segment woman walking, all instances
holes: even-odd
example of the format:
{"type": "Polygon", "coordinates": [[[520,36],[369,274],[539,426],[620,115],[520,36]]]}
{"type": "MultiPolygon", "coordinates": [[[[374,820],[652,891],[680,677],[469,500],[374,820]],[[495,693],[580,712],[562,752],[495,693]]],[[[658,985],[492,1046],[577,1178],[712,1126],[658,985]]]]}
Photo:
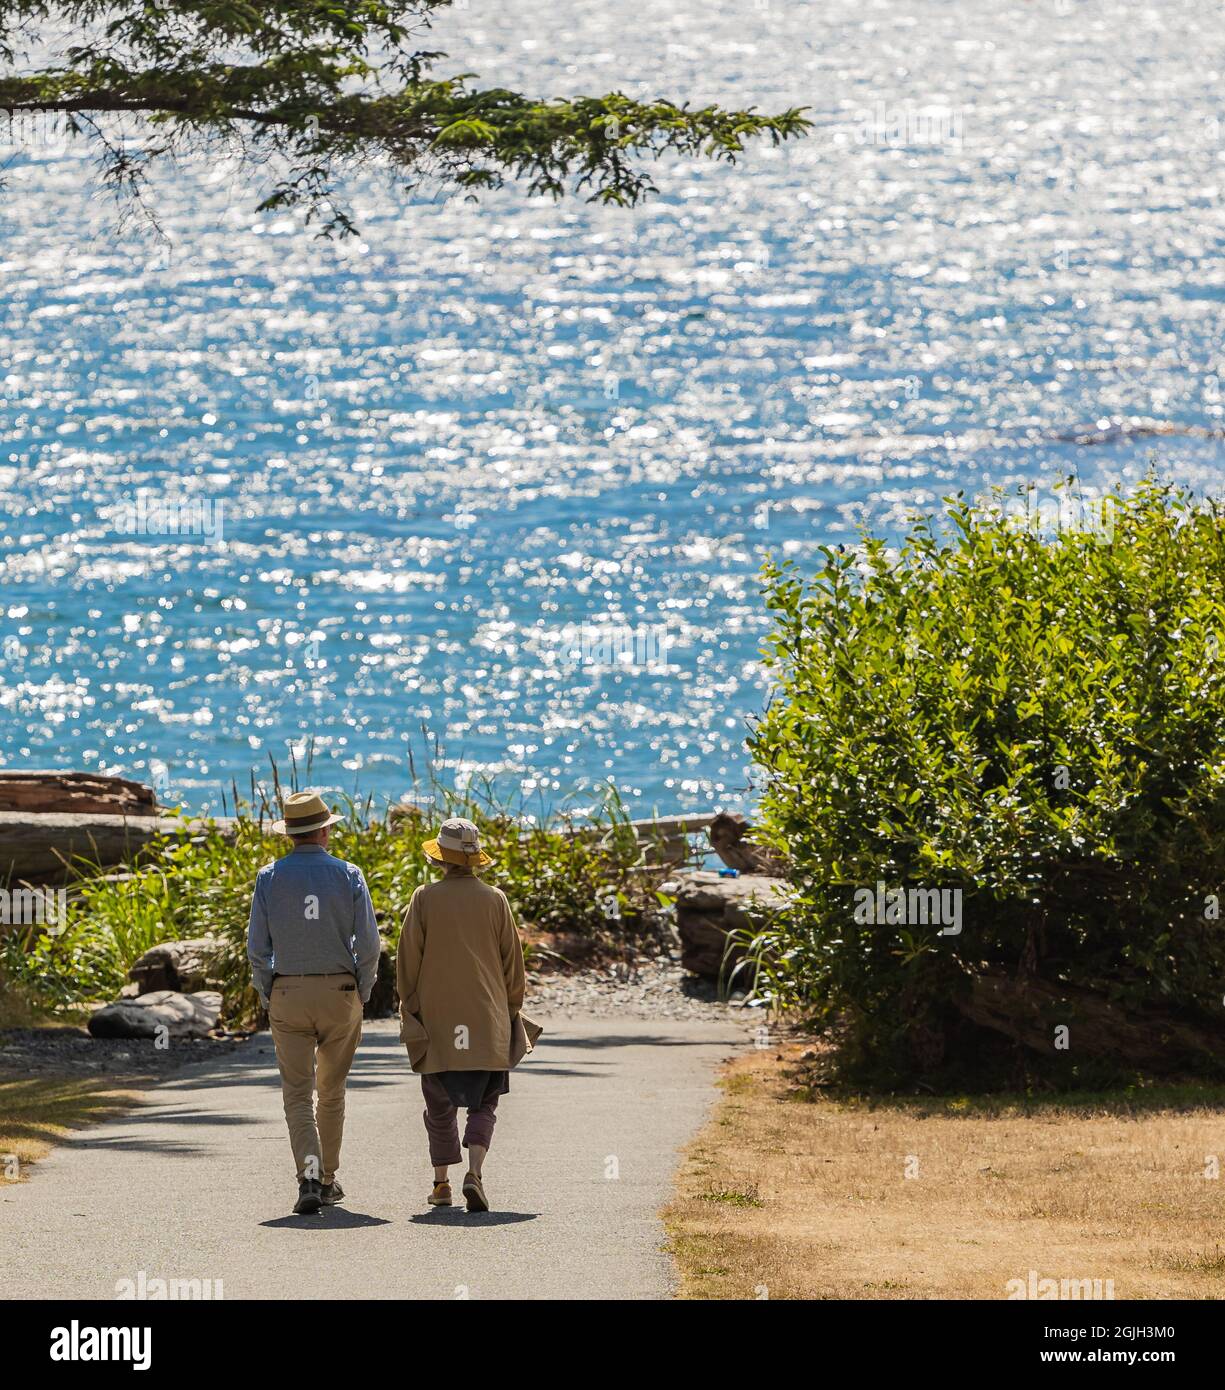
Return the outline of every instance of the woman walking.
{"type": "Polygon", "coordinates": [[[482,1178],[483,1163],[490,1145],[499,1099],[509,1091],[509,1073],[541,1030],[519,1017],[525,986],[522,948],[506,894],[478,878],[475,871],[493,862],[480,846],[478,828],[468,819],[450,819],[422,847],[430,861],[445,868],[443,878],[415,890],[404,920],[396,960],[402,1024],[401,1035],[414,1071],[420,1074],[434,1184],[428,1203],[439,1207],[453,1204],[447,1168],[462,1161],[457,1112],[462,1106],[467,1112],[463,1144],[470,1156],[462,1190],[469,1211],[489,1211],[482,1178]]]}

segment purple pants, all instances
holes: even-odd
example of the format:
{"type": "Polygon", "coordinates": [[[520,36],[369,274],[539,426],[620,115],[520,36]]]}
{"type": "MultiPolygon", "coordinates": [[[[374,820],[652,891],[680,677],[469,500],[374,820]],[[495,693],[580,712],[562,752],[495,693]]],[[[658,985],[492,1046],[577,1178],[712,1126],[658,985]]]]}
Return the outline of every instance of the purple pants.
{"type": "MultiPolygon", "coordinates": [[[[462,1162],[458,1125],[458,1114],[443,1083],[435,1075],[421,1076],[422,1091],[426,1106],[423,1116],[428,1136],[431,1163],[436,1167],[448,1166],[462,1162]]],[[[479,1108],[468,1108],[462,1147],[474,1144],[489,1149],[495,1123],[499,1094],[485,1095],[479,1108]]]]}

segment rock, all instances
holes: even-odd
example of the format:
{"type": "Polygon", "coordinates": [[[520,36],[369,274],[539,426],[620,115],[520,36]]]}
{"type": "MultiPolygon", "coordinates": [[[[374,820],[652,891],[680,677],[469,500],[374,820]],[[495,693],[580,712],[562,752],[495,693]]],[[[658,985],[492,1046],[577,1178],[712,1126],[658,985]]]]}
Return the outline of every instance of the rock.
{"type": "Polygon", "coordinates": [[[376,980],[369,999],[363,1008],[363,1016],[368,1019],[375,1019],[395,1016],[399,1009],[399,1001],[394,958],[389,947],[384,943],[380,951],[376,980]]]}
{"type": "Polygon", "coordinates": [[[216,1025],[223,998],[217,991],[187,994],[161,989],[132,999],[122,999],[104,1006],[93,1014],[88,1023],[89,1033],[97,1038],[157,1038],[164,1027],[167,1037],[181,1039],[207,1037],[216,1025]]]}
{"type": "Polygon", "coordinates": [[[122,778],[83,772],[37,771],[16,771],[5,769],[0,772],[0,811],[13,812],[96,814],[136,816],[156,816],[158,812],[154,790],[149,786],[122,778]]]}
{"type": "Polygon", "coordinates": [[[721,812],[710,823],[707,832],[711,845],[725,864],[744,873],[781,877],[785,874],[786,862],[773,850],[756,844],[752,839],[752,826],[741,813],[721,812]]]}
{"type": "Polygon", "coordinates": [[[780,878],[754,874],[725,877],[712,871],[697,871],[680,877],[676,895],[677,926],[682,946],[682,963],[685,969],[704,978],[715,979],[725,976],[741,953],[734,950],[726,965],[724,959],[728,932],[752,928],[755,924],[749,914],[750,904],[757,904],[757,911],[768,913],[781,907],[788,893],[788,885],[780,878]]]}
{"type": "Polygon", "coordinates": [[[222,942],[209,937],[188,940],[164,942],[147,951],[132,964],[128,976],[135,985],[137,996],[159,991],[195,993],[213,986],[219,988],[222,982],[214,975],[225,947],[222,942]]]}

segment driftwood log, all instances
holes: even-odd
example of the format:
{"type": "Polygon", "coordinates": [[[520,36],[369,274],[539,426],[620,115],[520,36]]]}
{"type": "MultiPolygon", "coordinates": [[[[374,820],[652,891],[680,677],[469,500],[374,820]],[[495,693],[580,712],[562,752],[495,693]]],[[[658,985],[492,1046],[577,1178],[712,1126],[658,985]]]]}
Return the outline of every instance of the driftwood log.
{"type": "Polygon", "coordinates": [[[161,816],[133,816],[52,812],[45,813],[0,811],[0,882],[59,883],[71,878],[74,870],[91,864],[109,867],[134,862],[158,836],[177,836],[186,828],[193,833],[204,833],[210,823],[226,834],[233,834],[232,821],[221,818],[209,823],[161,816]]]}
{"type": "MultiPolygon", "coordinates": [[[[561,831],[572,838],[596,843],[607,837],[615,836],[623,826],[632,832],[646,862],[656,867],[677,867],[694,860],[694,850],[689,839],[707,829],[718,818],[709,812],[641,819],[609,826],[578,825],[561,831]]],[[[388,813],[389,824],[398,827],[402,833],[424,833],[427,810],[410,802],[401,802],[391,807],[388,813]]],[[[523,832],[525,837],[534,833],[530,829],[523,832]]],[[[436,828],[431,821],[429,829],[436,828]]]]}
{"type": "Polygon", "coordinates": [[[85,815],[154,816],[159,814],[154,791],[151,787],[124,778],[72,771],[17,771],[0,769],[0,812],[55,813],[72,813],[85,815]]]}
{"type": "Polygon", "coordinates": [[[694,851],[689,838],[707,828],[714,818],[706,813],[630,821],[630,825],[648,863],[658,866],[678,866],[694,860],[694,851]]]}
{"type": "Polygon", "coordinates": [[[82,860],[108,867],[132,861],[164,828],[182,823],[147,816],[129,817],[115,814],[41,813],[0,811],[0,880],[23,880],[31,882],[58,882],[70,876],[72,868],[82,860]]]}
{"type": "Polygon", "coordinates": [[[1225,1025],[1195,1024],[1154,1011],[1143,1014],[1129,1013],[1096,993],[1034,978],[1017,979],[1002,972],[987,970],[974,976],[968,994],[958,1004],[960,1012],[972,1023],[999,1033],[1035,1051],[1050,1055],[1056,1052],[1056,1028],[1067,1027],[1067,1051],[1070,1058],[1110,1058],[1142,1070],[1167,1073],[1209,1059],[1219,1059],[1225,1047],[1225,1025]]]}

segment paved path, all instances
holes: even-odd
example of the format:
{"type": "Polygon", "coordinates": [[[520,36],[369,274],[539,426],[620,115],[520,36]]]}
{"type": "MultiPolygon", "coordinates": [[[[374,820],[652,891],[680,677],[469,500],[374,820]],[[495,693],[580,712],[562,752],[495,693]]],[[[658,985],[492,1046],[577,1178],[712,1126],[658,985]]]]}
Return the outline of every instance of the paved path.
{"type": "Polygon", "coordinates": [[[709,1113],[716,1063],[745,1045],[745,1033],[730,1021],[545,1019],[548,1030],[534,1054],[513,1075],[485,1171],[493,1212],[469,1216],[462,1207],[434,1212],[424,1204],[430,1183],[419,1083],[411,1074],[393,1022],[369,1023],[350,1078],[342,1180],[350,1196],[347,1205],[310,1218],[288,1215],[295,1192],[271,1039],[261,1034],[232,1058],[192,1067],[148,1093],[143,1104],[122,1118],[88,1129],[38,1164],[27,1183],[0,1188],[0,1234],[7,1297],[114,1298],[121,1279],[221,1279],[225,1297],[316,1298],[662,1298],[672,1291],[672,1269],[657,1212],[668,1198],[677,1152],[709,1113]]]}

